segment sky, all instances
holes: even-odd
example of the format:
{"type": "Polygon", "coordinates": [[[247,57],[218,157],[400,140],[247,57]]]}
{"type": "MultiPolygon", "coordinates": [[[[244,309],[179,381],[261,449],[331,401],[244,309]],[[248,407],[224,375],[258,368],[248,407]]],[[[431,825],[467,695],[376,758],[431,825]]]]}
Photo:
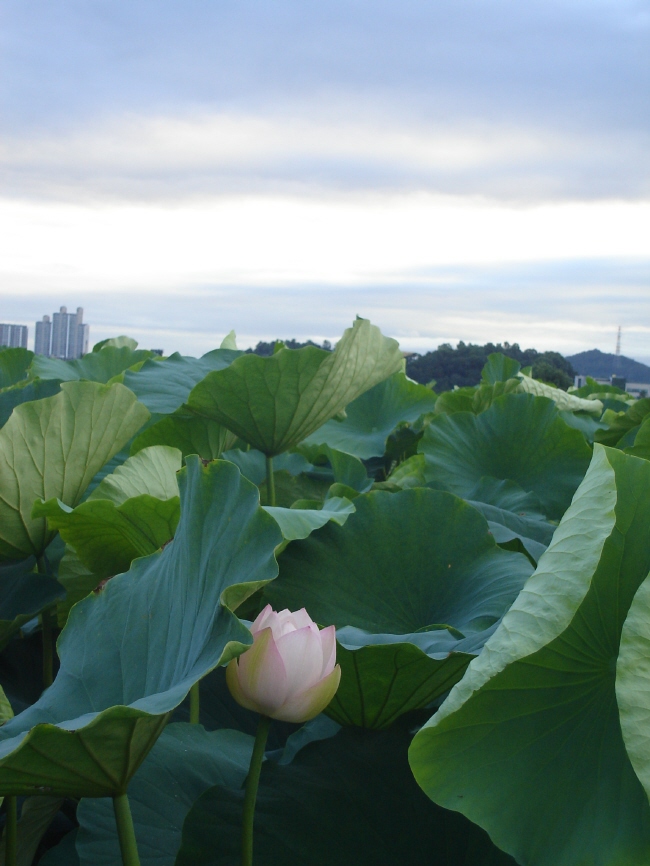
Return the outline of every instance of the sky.
{"type": "Polygon", "coordinates": [[[278,337],[335,341],[357,315],[368,317],[409,351],[427,351],[441,343],[503,341],[570,354],[590,348],[614,351],[618,324],[623,328],[622,353],[650,363],[650,0],[401,0],[330,0],[319,5],[297,0],[58,0],[2,0],[0,27],[0,320],[28,324],[60,307],[84,306],[92,341],[126,332],[144,346],[197,355],[214,347],[233,328],[242,347],[278,337]]]}

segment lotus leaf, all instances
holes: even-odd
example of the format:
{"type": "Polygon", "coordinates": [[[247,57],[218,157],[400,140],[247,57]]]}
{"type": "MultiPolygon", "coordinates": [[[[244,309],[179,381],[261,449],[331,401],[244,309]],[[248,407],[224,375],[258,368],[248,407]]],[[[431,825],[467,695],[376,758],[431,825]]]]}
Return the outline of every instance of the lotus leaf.
{"type": "Polygon", "coordinates": [[[340,412],[356,398],[401,368],[403,361],[397,342],[381,335],[380,331],[366,320],[357,319],[352,328],[345,331],[334,352],[310,346],[295,350],[283,348],[270,357],[263,357],[252,354],[242,355],[227,368],[210,374],[193,389],[187,401],[188,408],[198,416],[215,420],[267,455],[277,455],[296,445],[340,412]]]}
{"type": "Polygon", "coordinates": [[[45,518],[31,518],[32,505],[38,499],[58,499],[70,507],[76,506],[94,475],[128,440],[146,420],[149,414],[128,389],[118,384],[108,386],[87,382],[71,382],[62,384],[60,393],[52,397],[18,406],[0,433],[0,559],[21,559],[31,554],[40,556],[54,536],[54,532],[47,529],[45,518]]]}

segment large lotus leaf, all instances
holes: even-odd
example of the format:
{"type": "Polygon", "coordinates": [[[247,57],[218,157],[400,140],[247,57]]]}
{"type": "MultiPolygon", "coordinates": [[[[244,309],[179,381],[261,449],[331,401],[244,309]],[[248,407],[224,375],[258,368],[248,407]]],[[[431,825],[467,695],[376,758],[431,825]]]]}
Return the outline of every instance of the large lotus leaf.
{"type": "Polygon", "coordinates": [[[481,377],[483,382],[489,385],[493,385],[499,382],[504,382],[517,376],[521,369],[521,363],[500,353],[491,353],[488,357],[487,361],[482,370],[481,377]]]}
{"type": "Polygon", "coordinates": [[[95,353],[100,351],[106,347],[112,347],[121,348],[126,347],[133,351],[137,350],[138,341],[125,335],[121,335],[117,337],[108,338],[98,342],[93,347],[92,352],[95,353]]]}
{"type": "Polygon", "coordinates": [[[226,369],[210,374],[192,390],[187,402],[188,408],[201,417],[210,418],[227,427],[266,455],[277,455],[296,445],[340,412],[359,396],[401,368],[403,361],[397,341],[385,337],[367,320],[357,319],[352,328],[345,331],[333,353],[309,345],[297,350],[281,349],[272,356],[264,357],[253,354],[242,355],[226,369]]]}
{"type": "Polygon", "coordinates": [[[387,438],[401,422],[413,423],[422,415],[433,410],[438,396],[430,389],[411,380],[401,371],[395,373],[358,397],[346,407],[346,418],[340,421],[332,419],[309,436],[307,442],[315,444],[325,444],[334,449],[365,459],[382,456],[385,452],[387,438]]]}
{"type": "Polygon", "coordinates": [[[334,496],[321,503],[313,503],[314,507],[295,507],[290,508],[263,506],[264,510],[272,516],[278,524],[286,541],[292,541],[305,538],[331,520],[342,526],[355,510],[355,506],[348,498],[334,496]]]}
{"type": "MultiPolygon", "coordinates": [[[[253,737],[234,730],[205,731],[201,726],[175,723],[165,729],[129,785],[129,797],[141,866],[173,866],[180,844],[185,816],[199,796],[214,785],[239,789],[242,785],[248,772],[253,744],[253,737]]],[[[76,814],[80,827],[77,837],[76,846],[81,866],[114,866],[121,861],[112,800],[102,799],[82,799],[76,814]]]]}
{"type": "Polygon", "coordinates": [[[108,386],[87,382],[72,382],[62,384],[60,393],[52,397],[18,406],[0,434],[0,558],[22,559],[31,554],[40,555],[55,535],[47,528],[45,518],[31,518],[32,505],[36,500],[56,498],[72,508],[76,505],[95,474],[128,440],[148,418],[149,414],[128,389],[119,384],[108,386]]]}
{"type": "Polygon", "coordinates": [[[109,475],[104,478],[87,499],[87,501],[102,500],[109,500],[118,505],[133,497],[145,494],[163,500],[178,496],[179,492],[177,477],[177,473],[181,468],[182,458],[178,449],[167,446],[150,446],[129,458],[109,475]]]}
{"type": "Polygon", "coordinates": [[[180,502],[178,496],[163,500],[146,494],[130,498],[118,505],[106,499],[88,500],[72,510],[55,499],[42,503],[36,503],[33,512],[35,516],[46,517],[50,529],[57,530],[64,541],[73,547],[81,561],[96,577],[95,586],[102,579],[128,570],[134,558],[148,555],[159,549],[174,537],[180,514],[180,502]]]}
{"type": "Polygon", "coordinates": [[[0,390],[14,385],[22,381],[27,378],[29,366],[34,356],[33,352],[21,347],[0,348],[0,390]]]}
{"type": "Polygon", "coordinates": [[[23,403],[37,400],[57,394],[60,389],[60,382],[56,380],[37,380],[18,384],[0,391],[0,427],[4,426],[11,415],[14,408],[23,403]]]}
{"type": "Polygon", "coordinates": [[[481,635],[505,613],[533,569],[525,556],[500,550],[489,533],[485,519],[473,508],[448,493],[421,488],[393,493],[375,492],[355,497],[356,514],[350,515],[344,528],[329,523],[303,541],[295,541],[281,554],[279,579],[265,588],[265,595],[275,609],[304,607],[318,623],[351,626],[381,635],[380,643],[412,643],[411,633],[433,628],[444,644],[430,650],[436,661],[407,649],[400,655],[379,645],[367,646],[357,659],[357,649],[348,656],[342,651],[339,661],[354,674],[339,696],[335,718],[341,722],[345,717],[359,724],[381,726],[416,705],[423,706],[444,690],[437,688],[444,682],[447,689],[461,676],[469,660],[455,638],[446,631],[448,626],[464,635],[481,635]],[[359,703],[365,702],[364,713],[359,712],[359,703]]]}
{"type": "MultiPolygon", "coordinates": [[[[439,710],[415,738],[410,755],[412,769],[420,785],[435,802],[460,811],[485,828],[497,845],[528,866],[630,866],[650,862],[650,805],[624,743],[615,688],[617,659],[624,664],[618,678],[632,674],[630,648],[619,645],[627,615],[633,616],[635,596],[650,570],[650,464],[597,445],[591,466],[538,567],[492,637],[439,710]]],[[[637,691],[645,676],[641,670],[634,685],[637,691]]]]}
{"type": "Polygon", "coordinates": [[[307,608],[312,618],[323,624],[350,625],[377,633],[404,634],[444,622],[466,634],[482,631],[501,617],[533,570],[524,556],[500,550],[490,535],[485,519],[473,508],[449,493],[420,488],[393,493],[373,492],[355,497],[356,513],[350,515],[344,528],[331,522],[302,541],[293,542],[281,556],[279,577],[264,590],[273,607],[307,608]]]}
{"type": "Polygon", "coordinates": [[[173,413],[185,402],[193,387],[212,371],[222,370],[230,365],[243,352],[229,349],[216,349],[198,358],[188,357],[175,353],[162,361],[149,359],[137,372],[127,371],[123,383],[131,389],[152,413],[165,415],[173,413]]]}
{"type": "Polygon", "coordinates": [[[650,460],[650,418],[647,418],[640,426],[635,438],[633,446],[625,449],[625,452],[634,456],[648,460],[650,460]]]}
{"type": "Polygon", "coordinates": [[[551,399],[556,405],[559,410],[582,411],[601,417],[604,407],[600,400],[584,399],[524,375],[520,375],[519,391],[551,399]]]}
{"type": "Polygon", "coordinates": [[[327,445],[317,445],[302,443],[298,450],[313,464],[302,471],[309,471],[316,476],[333,483],[339,483],[359,492],[366,492],[373,485],[373,479],[368,476],[366,468],[359,458],[345,452],[336,450],[327,445]]]}
{"type": "Polygon", "coordinates": [[[338,641],[337,647],[337,661],[341,668],[341,682],[337,693],[326,709],[326,714],[340,724],[375,729],[387,728],[401,715],[413,709],[424,707],[451,688],[462,676],[474,654],[453,651],[443,659],[433,659],[417,646],[409,642],[388,642],[384,645],[372,644],[349,650],[338,641]]]}
{"type": "MultiPolygon", "coordinates": [[[[395,728],[385,731],[362,731],[344,728],[334,736],[308,745],[286,767],[267,760],[262,768],[254,825],[254,855],[257,866],[285,866],[292,863],[311,866],[418,866],[431,863],[443,866],[515,866],[514,861],[494,846],[484,832],[457,813],[438,808],[420,792],[409,771],[406,754],[410,736],[405,730],[395,728]]],[[[214,787],[201,796],[188,814],[183,831],[183,844],[176,861],[177,866],[237,866],[241,861],[240,843],[243,790],[214,787]]]]}
{"type": "Polygon", "coordinates": [[[39,860],[39,866],[80,866],[78,857],[75,846],[78,828],[74,828],[62,838],[58,845],[48,850],[39,860]]]}
{"type": "MultiPolygon", "coordinates": [[[[64,798],[39,795],[27,798],[23,801],[16,829],[17,841],[15,866],[32,866],[33,861],[41,840],[64,802],[64,798]]],[[[5,839],[0,850],[0,866],[6,866],[6,860],[5,839]]]]}
{"type": "Polygon", "coordinates": [[[71,607],[100,585],[101,579],[82,563],[76,551],[67,545],[64,554],[59,564],[57,575],[57,580],[65,588],[65,597],[59,600],[56,607],[58,628],[64,628],[71,607]]]}
{"type": "Polygon", "coordinates": [[[54,578],[34,572],[35,561],[32,556],[22,562],[0,565],[0,648],[4,646],[11,637],[19,631],[20,627],[36,616],[64,595],[64,589],[54,578]]]}
{"type": "Polygon", "coordinates": [[[232,464],[218,460],[204,468],[198,458],[190,458],[180,477],[181,519],[174,541],[161,552],[135,561],[129,572],[111,579],[101,593],[94,593],[75,605],[57,644],[61,666],[55,681],[38,702],[0,729],[0,794],[22,794],[41,789],[67,796],[111,796],[123,790],[164,726],[168,713],[182,701],[193,683],[251,643],[250,633],[220,600],[228,588],[238,600],[277,573],[273,552],[282,536],[274,520],[260,509],[258,491],[232,464]]]}
{"type": "Polygon", "coordinates": [[[223,453],[235,445],[237,438],[235,434],[211,420],[185,414],[180,410],[175,413],[163,418],[145,430],[136,437],[131,447],[132,455],[150,446],[161,445],[171,446],[181,451],[183,457],[197,453],[203,460],[212,460],[221,457],[223,453]]]}
{"type": "Polygon", "coordinates": [[[425,478],[465,498],[471,498],[483,478],[513,481],[525,491],[536,495],[548,519],[559,519],[568,506],[589,465],[591,450],[580,432],[571,428],[559,417],[554,403],[546,398],[523,394],[511,394],[497,399],[489,409],[479,415],[460,413],[435,417],[426,429],[419,447],[426,460],[425,478]]]}
{"type": "MultiPolygon", "coordinates": [[[[255,448],[245,451],[238,449],[232,449],[223,453],[222,458],[230,461],[237,465],[243,475],[257,485],[261,485],[266,477],[266,459],[264,454],[255,448]]],[[[300,453],[285,453],[277,457],[274,461],[274,472],[286,472],[293,476],[299,475],[312,469],[312,464],[300,453]]]]}
{"type": "Polygon", "coordinates": [[[580,430],[588,443],[593,444],[596,431],[607,429],[608,425],[602,421],[597,419],[596,416],[583,412],[577,412],[565,410],[559,412],[561,418],[570,426],[580,430]]]}
{"type": "Polygon", "coordinates": [[[474,489],[468,495],[467,500],[483,514],[496,541],[500,544],[507,544],[514,539],[518,539],[535,564],[549,544],[556,526],[545,520],[541,503],[535,494],[525,491],[513,481],[483,477],[474,489]]]}
{"type": "Polygon", "coordinates": [[[30,370],[31,375],[35,378],[45,379],[56,379],[64,381],[89,380],[105,384],[111,379],[129,368],[150,358],[152,353],[146,350],[133,350],[127,346],[120,347],[110,346],[105,346],[100,351],[87,354],[82,358],[68,361],[56,358],[37,355],[33,359],[30,370]]]}
{"type": "Polygon", "coordinates": [[[642,398],[631,405],[624,414],[620,413],[614,416],[614,420],[607,429],[595,432],[595,441],[608,446],[617,446],[623,448],[633,446],[636,434],[650,412],[650,398],[642,398]]]}

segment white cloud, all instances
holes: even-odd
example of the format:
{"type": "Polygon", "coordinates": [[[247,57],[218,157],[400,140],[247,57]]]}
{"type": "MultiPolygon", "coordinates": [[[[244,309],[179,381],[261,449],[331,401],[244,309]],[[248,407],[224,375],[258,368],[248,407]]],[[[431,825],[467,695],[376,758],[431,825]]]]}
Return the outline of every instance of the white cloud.
{"type": "Polygon", "coordinates": [[[71,130],[6,137],[0,145],[0,165],[5,193],[20,197],[76,201],[113,200],[178,200],[255,192],[271,194],[324,194],[346,191],[381,190],[483,195],[498,199],[523,201],[606,196],[637,198],[650,194],[650,170],[647,163],[647,135],[616,130],[597,137],[522,124],[488,122],[418,123],[372,111],[365,104],[346,103],[333,106],[296,105],[273,114],[199,113],[183,116],[116,116],[71,130]]]}

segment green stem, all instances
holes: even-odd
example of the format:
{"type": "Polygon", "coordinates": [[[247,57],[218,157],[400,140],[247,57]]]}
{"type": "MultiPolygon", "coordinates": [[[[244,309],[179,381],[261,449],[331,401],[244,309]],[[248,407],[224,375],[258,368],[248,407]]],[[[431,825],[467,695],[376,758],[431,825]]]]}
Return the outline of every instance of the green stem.
{"type": "Polygon", "coordinates": [[[273,467],[273,457],[266,455],[266,472],[267,494],[268,506],[276,506],[275,485],[273,467]]]}
{"type": "Polygon", "coordinates": [[[243,813],[242,840],[242,866],[253,866],[253,830],[255,806],[260,775],[271,719],[263,715],[260,715],[257,732],[246,783],[243,813]]]}
{"type": "Polygon", "coordinates": [[[199,681],[195,682],[190,689],[190,716],[189,720],[191,724],[199,724],[200,718],[200,702],[199,681]]]}
{"type": "Polygon", "coordinates": [[[50,611],[46,609],[41,613],[42,637],[43,671],[43,684],[44,688],[51,686],[53,681],[53,636],[52,623],[50,611]]]}
{"type": "Polygon", "coordinates": [[[132,817],[127,794],[123,793],[113,797],[113,803],[123,866],[140,866],[140,862],[132,817]]]}
{"type": "Polygon", "coordinates": [[[17,802],[15,796],[7,796],[5,801],[6,811],[6,820],[4,837],[5,839],[5,862],[6,866],[16,866],[17,858],[17,802]]]}

